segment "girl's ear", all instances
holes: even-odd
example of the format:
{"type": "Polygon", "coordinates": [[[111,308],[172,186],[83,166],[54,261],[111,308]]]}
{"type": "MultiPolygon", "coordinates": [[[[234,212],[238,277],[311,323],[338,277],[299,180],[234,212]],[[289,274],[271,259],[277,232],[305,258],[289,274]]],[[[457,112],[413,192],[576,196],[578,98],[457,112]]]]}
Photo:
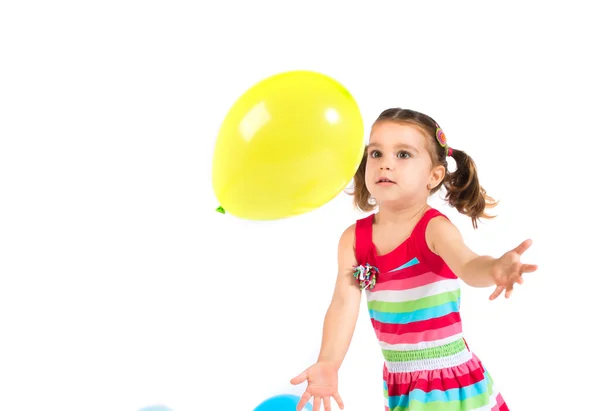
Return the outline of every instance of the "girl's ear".
{"type": "Polygon", "coordinates": [[[441,165],[438,166],[433,168],[431,172],[430,181],[431,188],[432,187],[437,187],[443,180],[445,176],[445,171],[446,173],[445,167],[441,165]]]}

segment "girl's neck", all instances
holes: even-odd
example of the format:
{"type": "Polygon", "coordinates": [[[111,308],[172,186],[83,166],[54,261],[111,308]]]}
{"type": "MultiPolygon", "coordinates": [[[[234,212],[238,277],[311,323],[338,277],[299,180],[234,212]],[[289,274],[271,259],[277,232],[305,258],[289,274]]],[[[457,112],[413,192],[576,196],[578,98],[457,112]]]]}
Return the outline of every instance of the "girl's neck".
{"type": "Polygon", "coordinates": [[[423,204],[421,203],[403,207],[394,208],[380,204],[379,210],[374,217],[374,223],[384,225],[403,225],[413,223],[419,220],[430,207],[427,203],[423,204]]]}

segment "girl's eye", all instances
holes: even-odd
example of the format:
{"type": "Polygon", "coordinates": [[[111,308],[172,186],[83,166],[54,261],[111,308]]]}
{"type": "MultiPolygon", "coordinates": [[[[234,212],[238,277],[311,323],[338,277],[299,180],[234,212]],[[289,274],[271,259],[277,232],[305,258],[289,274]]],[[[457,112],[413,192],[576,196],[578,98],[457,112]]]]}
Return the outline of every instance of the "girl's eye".
{"type": "Polygon", "coordinates": [[[375,158],[380,157],[381,155],[381,154],[378,150],[374,150],[370,153],[370,157],[375,158]]]}
{"type": "Polygon", "coordinates": [[[401,151],[396,155],[400,158],[410,158],[411,156],[411,154],[405,151],[401,151]]]}

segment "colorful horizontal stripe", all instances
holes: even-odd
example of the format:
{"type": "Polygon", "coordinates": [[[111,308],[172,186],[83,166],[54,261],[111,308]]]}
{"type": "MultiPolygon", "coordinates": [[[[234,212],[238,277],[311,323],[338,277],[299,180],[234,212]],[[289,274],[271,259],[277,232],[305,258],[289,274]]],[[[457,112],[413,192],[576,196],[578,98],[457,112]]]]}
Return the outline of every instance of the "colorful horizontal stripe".
{"type": "MultiPolygon", "coordinates": [[[[416,336],[413,343],[408,342],[400,343],[388,343],[380,339],[380,346],[382,350],[391,350],[395,351],[404,350],[408,351],[425,349],[445,345],[462,338],[462,334],[451,329],[448,333],[449,337],[443,337],[440,332],[437,334],[437,338],[432,338],[429,340],[424,339],[422,333],[412,334],[416,336]]],[[[396,337],[402,338],[410,336],[410,334],[405,334],[396,337]]]]}
{"type": "Polygon", "coordinates": [[[424,321],[445,316],[452,313],[457,313],[459,310],[459,303],[455,301],[429,308],[425,308],[410,312],[400,312],[396,313],[390,312],[381,312],[373,310],[369,310],[371,318],[379,322],[391,324],[407,324],[419,321],[424,321]]]}
{"type": "Polygon", "coordinates": [[[400,334],[405,333],[422,332],[449,326],[450,325],[461,321],[460,316],[458,312],[453,312],[441,317],[433,318],[424,320],[416,321],[406,324],[390,323],[381,322],[371,318],[371,321],[376,331],[390,333],[400,334]]]}
{"type": "Polygon", "coordinates": [[[369,310],[388,313],[407,313],[412,311],[425,309],[448,303],[458,302],[460,299],[460,290],[457,290],[445,292],[427,297],[424,297],[415,301],[410,301],[392,302],[373,300],[368,301],[367,305],[369,310]]]}
{"type": "Polygon", "coordinates": [[[427,285],[439,281],[448,279],[430,271],[429,272],[422,274],[418,272],[409,277],[403,276],[396,276],[388,277],[379,275],[377,290],[405,290],[427,285]]]}
{"type": "Polygon", "coordinates": [[[388,344],[399,344],[403,345],[408,344],[418,344],[422,342],[433,344],[438,341],[448,339],[454,337],[459,337],[462,333],[462,325],[460,321],[457,321],[447,326],[429,329],[416,330],[412,332],[408,332],[398,333],[375,330],[381,345],[388,344]]]}
{"type": "Polygon", "coordinates": [[[460,290],[460,284],[457,280],[449,279],[445,279],[418,287],[402,290],[380,290],[380,288],[376,286],[373,290],[367,293],[367,300],[370,301],[392,302],[411,301],[416,301],[423,298],[433,296],[444,292],[460,290]]]}
{"type": "Polygon", "coordinates": [[[466,346],[464,340],[461,339],[442,346],[418,350],[401,350],[397,351],[391,350],[381,350],[386,361],[394,362],[409,361],[424,360],[449,356],[454,355],[466,350],[466,346]]]}

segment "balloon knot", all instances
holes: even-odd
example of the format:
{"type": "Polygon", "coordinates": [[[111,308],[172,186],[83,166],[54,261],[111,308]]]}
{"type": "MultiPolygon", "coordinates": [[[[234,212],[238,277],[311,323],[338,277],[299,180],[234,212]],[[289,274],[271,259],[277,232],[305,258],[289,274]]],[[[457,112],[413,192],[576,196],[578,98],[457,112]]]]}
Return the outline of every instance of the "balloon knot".
{"type": "Polygon", "coordinates": [[[215,210],[220,213],[225,214],[225,211],[223,207],[221,206],[220,206],[215,210]]]}

